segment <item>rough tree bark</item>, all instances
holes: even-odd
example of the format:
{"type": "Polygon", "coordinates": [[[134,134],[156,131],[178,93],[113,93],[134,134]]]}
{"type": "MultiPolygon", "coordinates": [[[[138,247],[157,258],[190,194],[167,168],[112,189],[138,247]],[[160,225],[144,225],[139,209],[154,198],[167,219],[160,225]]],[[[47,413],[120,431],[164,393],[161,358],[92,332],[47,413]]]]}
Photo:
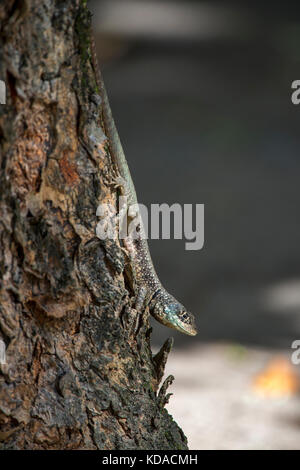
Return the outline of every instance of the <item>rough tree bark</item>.
{"type": "Polygon", "coordinates": [[[0,4],[1,35],[0,52],[0,79],[5,80],[7,88],[7,105],[0,105],[0,189],[0,339],[6,344],[6,364],[0,365],[0,447],[6,449],[185,449],[187,445],[183,433],[165,409],[168,380],[159,389],[170,341],[154,359],[151,353],[148,312],[135,312],[132,286],[124,270],[126,260],[118,241],[100,241],[95,235],[97,205],[105,202],[116,204],[115,190],[110,183],[113,171],[106,140],[101,124],[101,106],[90,61],[88,32],[91,19],[85,4],[77,0],[6,0],[0,4]],[[135,334],[135,322],[139,326],[135,334]]]}

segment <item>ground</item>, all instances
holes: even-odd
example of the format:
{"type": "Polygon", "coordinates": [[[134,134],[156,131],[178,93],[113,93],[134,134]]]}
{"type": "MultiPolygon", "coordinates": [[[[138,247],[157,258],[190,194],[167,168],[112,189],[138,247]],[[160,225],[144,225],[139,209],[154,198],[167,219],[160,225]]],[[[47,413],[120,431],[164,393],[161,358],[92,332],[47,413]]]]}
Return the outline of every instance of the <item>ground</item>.
{"type": "MultiPolygon", "coordinates": [[[[169,403],[168,409],[180,426],[184,429],[191,449],[300,449],[300,398],[298,394],[275,396],[263,396],[261,391],[255,389],[255,379],[272,361],[285,358],[290,365],[291,353],[275,350],[267,350],[255,348],[245,348],[234,345],[223,345],[212,344],[195,346],[184,351],[176,350],[172,353],[167,366],[167,372],[175,375],[176,379],[171,390],[174,394],[169,403]]],[[[299,375],[299,367],[292,366],[295,374],[299,375]]]]}

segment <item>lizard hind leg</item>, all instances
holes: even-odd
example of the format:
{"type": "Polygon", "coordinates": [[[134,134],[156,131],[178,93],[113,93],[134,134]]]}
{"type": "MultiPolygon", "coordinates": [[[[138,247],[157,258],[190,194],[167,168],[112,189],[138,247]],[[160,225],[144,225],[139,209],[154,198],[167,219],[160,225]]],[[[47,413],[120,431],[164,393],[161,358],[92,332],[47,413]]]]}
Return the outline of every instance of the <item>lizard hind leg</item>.
{"type": "Polygon", "coordinates": [[[146,320],[146,311],[147,310],[143,311],[143,307],[144,307],[147,294],[147,291],[145,287],[143,287],[139,289],[135,299],[135,303],[133,307],[131,309],[131,318],[129,319],[130,329],[130,334],[136,337],[141,327],[146,320]]]}
{"type": "Polygon", "coordinates": [[[141,311],[145,305],[146,301],[147,294],[148,292],[146,287],[142,286],[143,287],[139,287],[138,292],[136,298],[135,304],[135,308],[137,311],[141,311]]]}

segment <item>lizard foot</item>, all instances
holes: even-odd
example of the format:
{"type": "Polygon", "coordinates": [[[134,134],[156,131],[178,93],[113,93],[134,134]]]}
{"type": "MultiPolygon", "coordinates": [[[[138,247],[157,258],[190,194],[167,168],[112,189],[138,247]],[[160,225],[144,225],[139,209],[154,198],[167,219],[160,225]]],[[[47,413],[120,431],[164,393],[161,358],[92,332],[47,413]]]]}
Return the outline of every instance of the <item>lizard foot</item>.
{"type": "Polygon", "coordinates": [[[115,190],[116,189],[122,188],[120,189],[123,190],[125,188],[126,184],[125,180],[120,176],[117,176],[115,177],[110,178],[109,185],[113,186],[115,190]]]}
{"type": "Polygon", "coordinates": [[[121,250],[128,259],[128,260],[132,259],[130,257],[130,253],[128,249],[125,247],[121,246],[121,250]]]}

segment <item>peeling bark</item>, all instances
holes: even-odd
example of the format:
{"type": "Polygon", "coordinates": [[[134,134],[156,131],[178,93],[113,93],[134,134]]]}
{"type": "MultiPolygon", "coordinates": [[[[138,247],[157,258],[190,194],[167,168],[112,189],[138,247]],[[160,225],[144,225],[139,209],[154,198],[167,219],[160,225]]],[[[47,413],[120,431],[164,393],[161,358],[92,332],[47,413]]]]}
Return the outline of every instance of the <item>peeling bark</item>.
{"type": "Polygon", "coordinates": [[[77,0],[33,0],[21,1],[8,0],[0,4],[0,78],[7,84],[7,105],[0,105],[0,189],[0,339],[6,344],[6,364],[0,365],[0,447],[8,449],[186,449],[186,437],[164,408],[168,396],[166,392],[170,377],[158,391],[171,342],[167,342],[155,359],[151,355],[148,311],[138,313],[134,308],[134,292],[125,271],[126,260],[118,241],[101,241],[94,235],[97,223],[96,209],[101,202],[116,205],[116,192],[112,186],[113,170],[101,121],[101,106],[90,61],[88,32],[91,19],[84,2],[77,0]]]}

